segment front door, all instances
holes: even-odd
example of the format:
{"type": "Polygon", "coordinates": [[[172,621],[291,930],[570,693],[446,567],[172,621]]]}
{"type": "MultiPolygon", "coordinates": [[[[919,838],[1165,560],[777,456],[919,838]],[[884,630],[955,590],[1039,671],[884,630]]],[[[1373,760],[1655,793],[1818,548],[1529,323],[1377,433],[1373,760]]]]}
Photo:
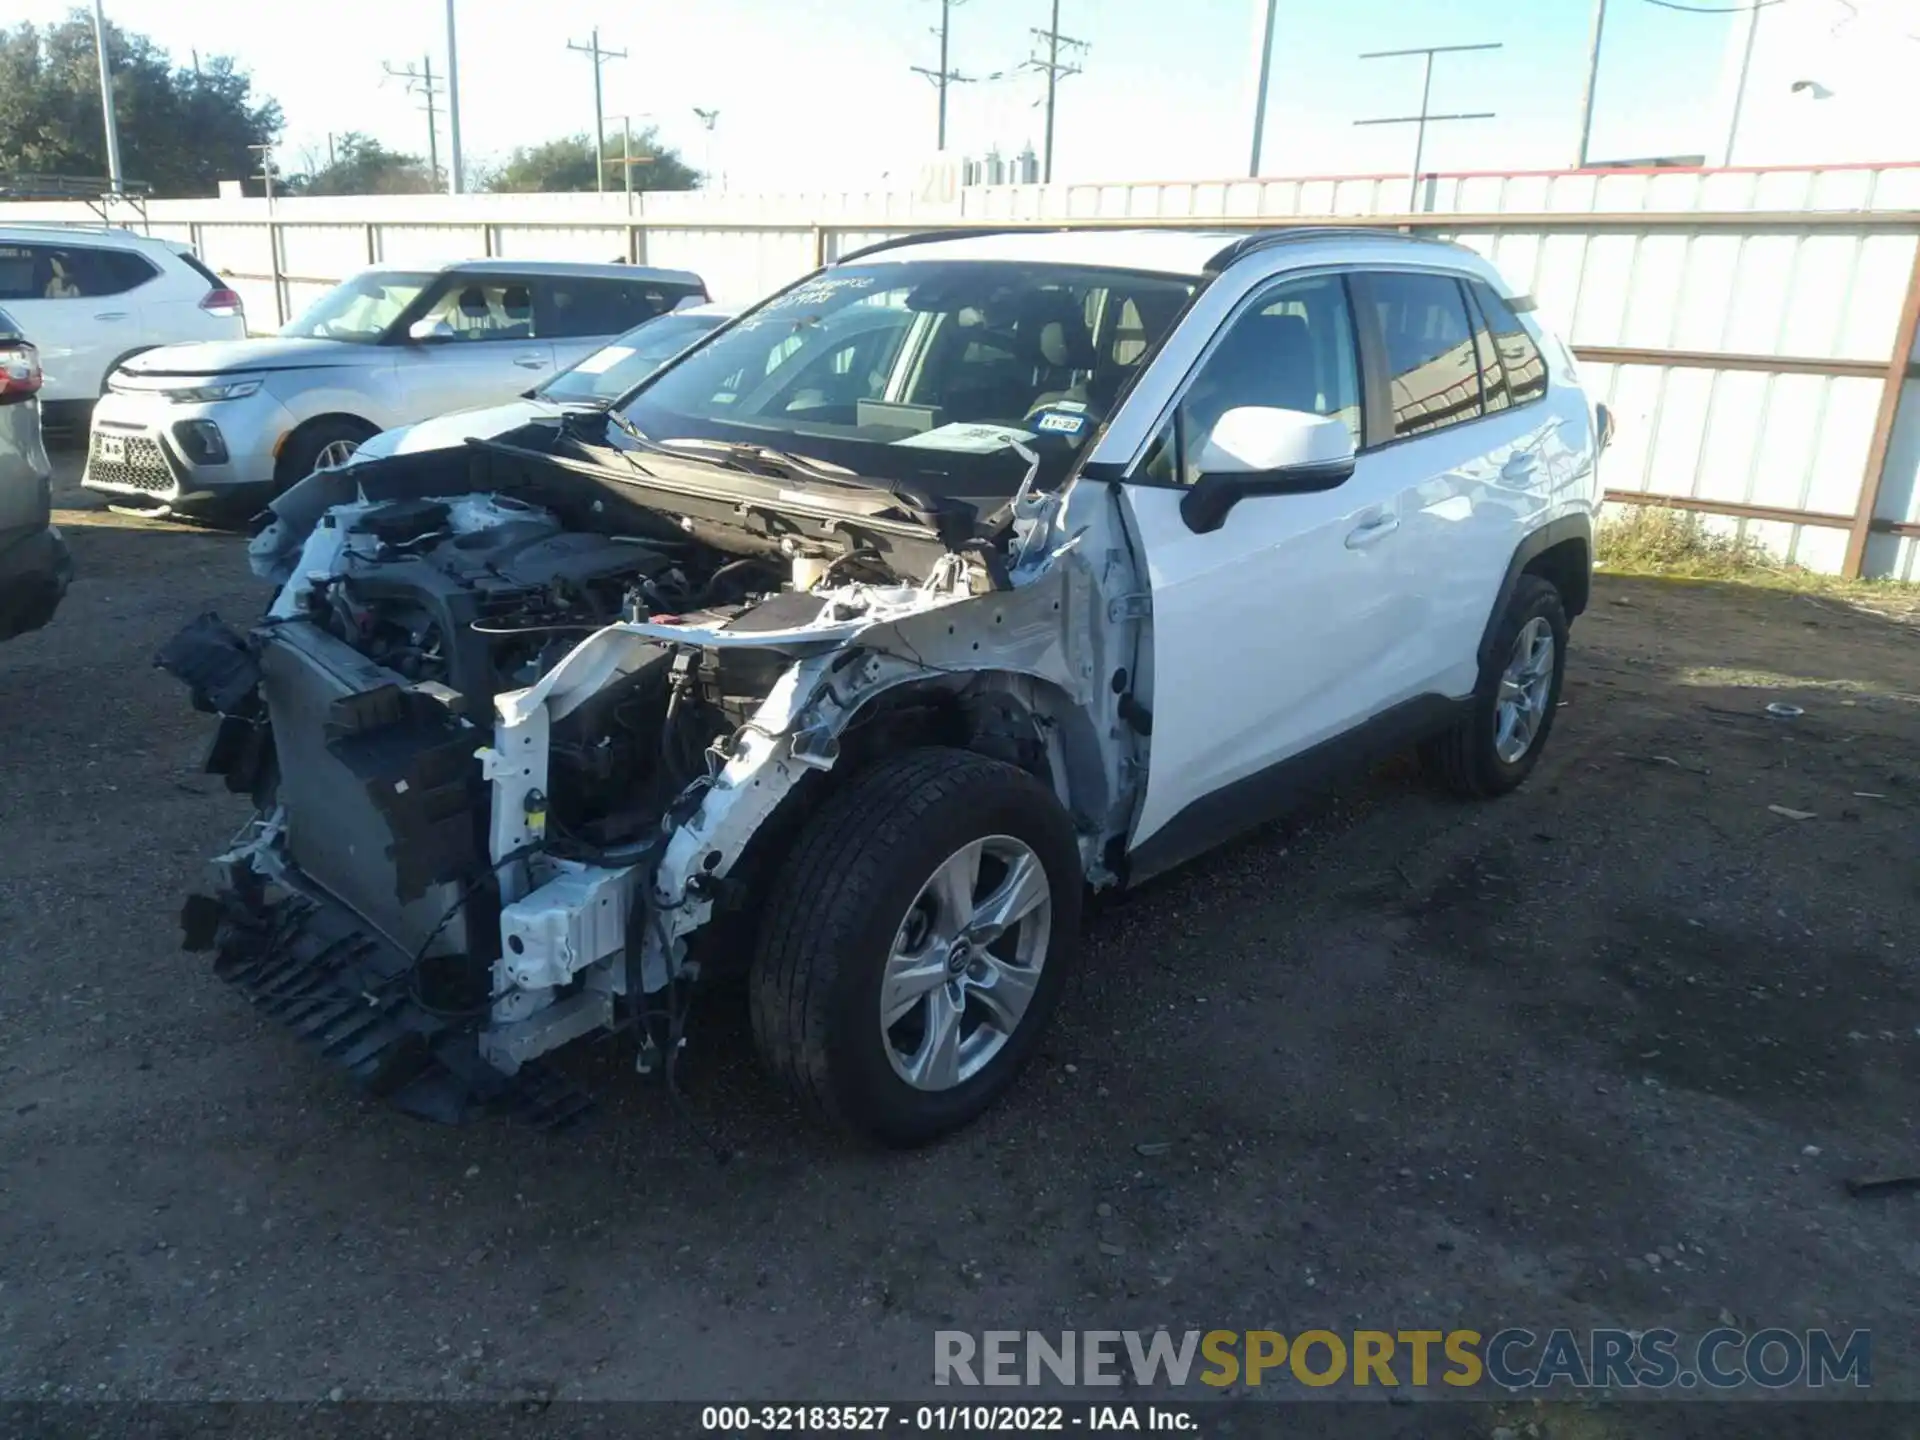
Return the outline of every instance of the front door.
{"type": "Polygon", "coordinates": [[[416,329],[424,325],[432,332],[423,338],[401,338],[398,375],[405,413],[399,423],[411,423],[453,411],[502,403],[546,380],[555,370],[553,341],[537,336],[531,282],[508,277],[455,275],[443,282],[441,292],[430,301],[416,329]]]}
{"type": "Polygon", "coordinates": [[[1151,743],[1147,789],[1131,843],[1137,849],[1158,834],[1179,859],[1240,825],[1242,803],[1257,809],[1281,762],[1349,729],[1411,688],[1396,638],[1423,628],[1416,593],[1404,581],[1399,529],[1408,469],[1393,449],[1360,455],[1353,476],[1329,492],[1243,499],[1217,531],[1193,533],[1179,508],[1210,427],[1229,409],[1256,404],[1346,418],[1358,446],[1363,438],[1360,367],[1348,282],[1334,273],[1281,280],[1253,295],[1222,330],[1124,492],[1151,584],[1151,743]]]}

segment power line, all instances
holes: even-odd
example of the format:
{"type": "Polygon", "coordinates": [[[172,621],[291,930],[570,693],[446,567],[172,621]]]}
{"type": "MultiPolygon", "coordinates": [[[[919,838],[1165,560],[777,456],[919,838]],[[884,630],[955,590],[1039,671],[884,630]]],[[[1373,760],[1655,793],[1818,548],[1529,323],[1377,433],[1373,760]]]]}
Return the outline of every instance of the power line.
{"type": "Polygon", "coordinates": [[[1359,59],[1392,58],[1414,55],[1424,56],[1424,75],[1420,111],[1414,116],[1390,117],[1356,120],[1355,125],[1413,124],[1417,126],[1409,209],[1411,214],[1419,210],[1419,187],[1426,129],[1428,123],[1496,118],[1494,112],[1477,112],[1446,114],[1432,114],[1429,109],[1433,63],[1435,54],[1503,49],[1501,42],[1479,44],[1421,47],[1384,52],[1369,52],[1359,55],[1359,59]]]}
{"type": "Polygon", "coordinates": [[[601,71],[606,60],[627,58],[627,52],[605,50],[600,45],[597,26],[591,32],[591,39],[588,45],[567,41],[567,49],[592,56],[594,81],[596,190],[604,193],[605,151],[604,115],[601,71]]]}
{"type": "Polygon", "coordinates": [[[1044,72],[1047,79],[1045,102],[1046,113],[1042,181],[1047,184],[1052,182],[1057,86],[1061,78],[1082,73],[1084,68],[1074,57],[1083,57],[1090,48],[1089,42],[1064,35],[1059,30],[1060,0],[1052,0],[1050,25],[1047,29],[1032,28],[1031,33],[1045,49],[1045,55],[1035,54],[1025,62],[1026,67],[1044,72]],[[1064,49],[1069,58],[1061,59],[1064,49]]]}
{"type": "Polygon", "coordinates": [[[423,95],[425,104],[421,107],[429,120],[429,175],[435,187],[439,184],[437,99],[444,89],[444,79],[434,76],[430,55],[423,57],[422,66],[417,69],[410,63],[403,69],[397,69],[391,62],[382,62],[387,76],[405,80],[407,93],[423,95]]]}

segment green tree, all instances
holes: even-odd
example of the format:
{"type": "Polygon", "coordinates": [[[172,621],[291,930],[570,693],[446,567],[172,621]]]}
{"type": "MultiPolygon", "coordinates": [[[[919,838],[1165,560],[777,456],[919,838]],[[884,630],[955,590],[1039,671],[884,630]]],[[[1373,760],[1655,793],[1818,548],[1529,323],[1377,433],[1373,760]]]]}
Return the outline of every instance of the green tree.
{"type": "Polygon", "coordinates": [[[291,176],[285,181],[287,192],[319,196],[431,193],[439,188],[422,157],[390,151],[377,140],[359,132],[349,132],[337,142],[330,162],[306,175],[291,176]]]}
{"type": "MultiPolygon", "coordinates": [[[[597,188],[593,142],[584,132],[530,147],[518,147],[489,178],[487,188],[495,191],[531,192],[591,191],[597,188]]],[[[648,156],[647,163],[634,164],[633,188],[637,190],[686,190],[696,188],[702,177],[672,148],[661,143],[653,126],[632,136],[632,154],[636,161],[648,156]]],[[[610,136],[606,148],[606,189],[624,189],[622,174],[623,136],[610,136]]]]}
{"type": "MultiPolygon", "coordinates": [[[[177,67],[149,38],[107,25],[107,40],[125,178],[151,185],[156,196],[214,195],[219,180],[245,177],[258,167],[258,156],[247,147],[272,142],[284,126],[278,103],[253,95],[250,78],[226,57],[216,57],[194,68],[177,67]]],[[[0,172],[104,176],[107,172],[93,29],[89,16],[76,10],[65,21],[40,27],[25,23],[0,33],[0,172]]]]}

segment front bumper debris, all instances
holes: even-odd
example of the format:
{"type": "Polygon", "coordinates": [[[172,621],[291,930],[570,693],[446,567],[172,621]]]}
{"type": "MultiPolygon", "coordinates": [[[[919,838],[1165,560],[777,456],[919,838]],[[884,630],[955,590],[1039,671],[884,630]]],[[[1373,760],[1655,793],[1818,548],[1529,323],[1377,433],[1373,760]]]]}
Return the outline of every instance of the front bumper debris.
{"type": "Polygon", "coordinates": [[[411,1116],[454,1125],[484,1114],[505,1115],[547,1131],[574,1124],[591,1108],[591,1097],[546,1065],[530,1061],[509,1077],[480,1058],[477,1017],[435,988],[447,958],[437,957],[415,972],[412,957],[367,925],[345,905],[311,893],[268,899],[264,886],[242,881],[220,897],[190,896],[182,912],[185,949],[213,952],[215,973],[347,1074],[358,1087],[411,1116]]]}

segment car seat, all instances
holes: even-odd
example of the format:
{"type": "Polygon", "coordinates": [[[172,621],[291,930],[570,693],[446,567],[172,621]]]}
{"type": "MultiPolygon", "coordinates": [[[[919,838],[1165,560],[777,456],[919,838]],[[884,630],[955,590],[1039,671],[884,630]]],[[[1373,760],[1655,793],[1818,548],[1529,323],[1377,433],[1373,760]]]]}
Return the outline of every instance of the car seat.
{"type": "Polygon", "coordinates": [[[500,332],[502,338],[525,339],[533,337],[532,298],[528,286],[507,286],[502,297],[506,323],[500,332]]]}
{"type": "Polygon", "coordinates": [[[482,288],[476,285],[468,285],[458,295],[456,307],[458,323],[455,328],[464,334],[494,329],[494,315],[482,288]]]}
{"type": "Polygon", "coordinates": [[[1059,290],[1040,290],[1030,297],[1015,332],[1033,365],[1034,397],[1025,412],[1030,415],[1066,400],[1087,404],[1086,385],[1096,366],[1097,355],[1087,327],[1083,303],[1070,292],[1059,290]]]}

